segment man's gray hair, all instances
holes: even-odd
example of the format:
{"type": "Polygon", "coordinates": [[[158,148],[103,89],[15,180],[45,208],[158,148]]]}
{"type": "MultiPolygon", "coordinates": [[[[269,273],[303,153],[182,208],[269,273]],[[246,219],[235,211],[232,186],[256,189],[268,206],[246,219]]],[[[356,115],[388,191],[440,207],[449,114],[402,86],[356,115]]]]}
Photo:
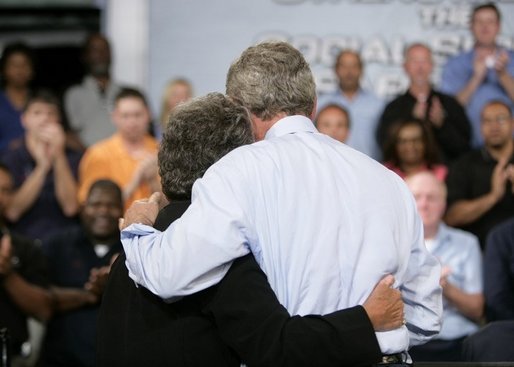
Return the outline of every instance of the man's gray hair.
{"type": "Polygon", "coordinates": [[[226,94],[244,106],[257,117],[264,120],[269,120],[282,112],[288,115],[301,114],[309,117],[314,109],[316,97],[316,91],[314,79],[309,66],[300,51],[285,42],[276,42],[272,43],[262,43],[247,49],[241,55],[231,66],[228,72],[226,84],[226,94]]]}
{"type": "Polygon", "coordinates": [[[232,150],[243,145],[253,143],[254,139],[252,127],[248,112],[245,108],[236,104],[220,93],[212,93],[202,97],[196,98],[180,105],[172,112],[162,140],[158,156],[159,168],[163,193],[170,199],[190,199],[191,189],[195,180],[202,177],[206,170],[219,159],[232,150]]]}

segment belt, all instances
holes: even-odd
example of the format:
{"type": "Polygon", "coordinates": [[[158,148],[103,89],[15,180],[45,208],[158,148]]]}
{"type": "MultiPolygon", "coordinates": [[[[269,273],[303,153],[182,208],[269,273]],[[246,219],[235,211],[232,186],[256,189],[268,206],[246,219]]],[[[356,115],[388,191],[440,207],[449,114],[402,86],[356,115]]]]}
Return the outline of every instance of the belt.
{"type": "Polygon", "coordinates": [[[377,363],[376,366],[397,366],[395,365],[402,366],[410,366],[412,365],[412,361],[409,355],[405,352],[400,353],[384,355],[383,355],[380,362],[377,363]]]}

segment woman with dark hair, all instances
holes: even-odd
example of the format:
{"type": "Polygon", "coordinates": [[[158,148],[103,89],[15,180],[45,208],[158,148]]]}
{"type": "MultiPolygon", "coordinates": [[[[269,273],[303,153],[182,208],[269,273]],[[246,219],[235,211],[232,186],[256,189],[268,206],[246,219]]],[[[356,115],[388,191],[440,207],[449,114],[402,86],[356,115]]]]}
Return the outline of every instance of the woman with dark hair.
{"type": "Polygon", "coordinates": [[[430,130],[427,129],[424,122],[418,119],[408,119],[399,121],[392,126],[390,134],[384,145],[384,165],[396,173],[401,177],[404,178],[412,174],[427,170],[432,172],[439,180],[444,181],[448,171],[446,165],[438,164],[439,156],[435,142],[430,130]]]}
{"type": "Polygon", "coordinates": [[[21,113],[27,102],[31,93],[30,83],[34,74],[34,60],[32,50],[26,45],[22,43],[13,43],[8,45],[4,48],[0,62],[0,79],[1,83],[0,98],[0,153],[4,152],[11,141],[16,139],[22,137],[24,131],[21,122],[21,113]]]}

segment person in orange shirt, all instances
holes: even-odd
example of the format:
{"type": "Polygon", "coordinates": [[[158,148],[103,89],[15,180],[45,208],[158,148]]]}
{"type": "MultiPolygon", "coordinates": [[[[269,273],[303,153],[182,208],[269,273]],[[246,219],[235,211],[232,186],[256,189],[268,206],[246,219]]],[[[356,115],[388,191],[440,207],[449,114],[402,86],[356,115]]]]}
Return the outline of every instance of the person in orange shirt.
{"type": "Polygon", "coordinates": [[[160,182],[157,170],[157,160],[158,142],[147,133],[151,119],[147,102],[143,94],[137,90],[129,88],[124,88],[116,95],[112,119],[117,131],[110,137],[95,144],[88,149],[81,160],[79,168],[79,190],[78,195],[80,204],[84,202],[88,191],[92,183],[99,179],[110,179],[117,183],[122,189],[125,206],[129,206],[133,201],[150,196],[153,191],[161,191],[160,182]]]}

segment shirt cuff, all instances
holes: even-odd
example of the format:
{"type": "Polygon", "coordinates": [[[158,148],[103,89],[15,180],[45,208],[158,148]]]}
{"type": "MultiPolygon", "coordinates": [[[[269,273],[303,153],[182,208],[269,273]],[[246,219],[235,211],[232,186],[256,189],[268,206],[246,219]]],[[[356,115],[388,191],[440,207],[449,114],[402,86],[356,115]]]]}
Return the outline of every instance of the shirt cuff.
{"type": "Polygon", "coordinates": [[[141,276],[142,272],[141,265],[142,264],[138,248],[141,244],[140,241],[140,236],[145,236],[160,232],[151,226],[135,223],[122,230],[120,235],[122,244],[126,255],[126,259],[125,264],[128,270],[129,276],[136,284],[145,285],[141,276]]]}

